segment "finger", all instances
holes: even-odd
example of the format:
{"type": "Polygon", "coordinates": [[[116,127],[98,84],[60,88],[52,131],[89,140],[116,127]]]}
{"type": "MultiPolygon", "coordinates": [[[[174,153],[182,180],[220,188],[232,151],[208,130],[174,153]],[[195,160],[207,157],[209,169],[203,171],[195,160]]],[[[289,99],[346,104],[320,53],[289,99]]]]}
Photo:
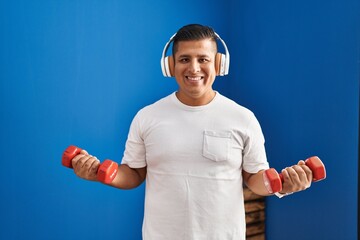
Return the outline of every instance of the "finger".
{"type": "Polygon", "coordinates": [[[303,160],[299,160],[298,163],[298,165],[306,165],[305,161],[303,160]]]}
{"type": "Polygon", "coordinates": [[[300,182],[305,182],[303,181],[307,182],[307,176],[305,171],[304,170],[303,166],[306,167],[306,165],[296,165],[292,167],[295,171],[297,175],[300,182]]]}
{"type": "Polygon", "coordinates": [[[299,192],[299,190],[304,190],[310,187],[311,183],[309,180],[308,174],[312,175],[311,174],[311,171],[306,165],[295,165],[297,166],[293,166],[293,168],[297,174],[298,176],[299,182],[296,182],[296,188],[299,192]],[[310,172],[308,171],[310,170],[310,172]]]}
{"type": "Polygon", "coordinates": [[[282,169],[281,171],[282,177],[283,175],[284,182],[287,181],[291,180],[290,179],[290,177],[286,169],[282,169]]]}
{"type": "Polygon", "coordinates": [[[93,159],[94,159],[92,155],[84,155],[83,157],[78,160],[78,167],[81,168],[85,169],[89,169],[92,163],[93,159]]]}
{"type": "Polygon", "coordinates": [[[95,171],[93,170],[91,170],[93,163],[97,161],[97,159],[90,155],[83,155],[78,161],[78,162],[75,168],[74,169],[75,174],[80,177],[86,179],[88,179],[93,177],[97,174],[93,172],[95,171]]]}
{"type": "Polygon", "coordinates": [[[305,165],[301,165],[302,168],[306,175],[307,181],[309,182],[309,186],[310,186],[313,179],[313,175],[312,171],[309,167],[305,165]]]}
{"type": "Polygon", "coordinates": [[[71,161],[73,169],[74,168],[76,168],[78,164],[80,159],[86,155],[83,154],[79,154],[74,157],[73,158],[71,161]]]}
{"type": "Polygon", "coordinates": [[[298,184],[300,181],[298,173],[295,171],[294,167],[287,167],[286,169],[289,175],[289,178],[293,184],[298,184]]]}
{"type": "Polygon", "coordinates": [[[85,155],[89,155],[89,153],[85,150],[83,148],[83,151],[82,149],[80,153],[85,155]]]}
{"type": "MultiPolygon", "coordinates": [[[[284,181],[283,183],[283,187],[282,192],[285,193],[294,192],[296,189],[296,181],[297,181],[293,176],[295,171],[290,167],[286,167],[288,168],[283,169],[281,173],[282,173],[284,181]]],[[[295,175],[296,177],[296,174],[295,175]]]]}
{"type": "Polygon", "coordinates": [[[94,157],[91,165],[89,169],[88,170],[90,174],[96,174],[98,170],[100,163],[100,161],[95,157],[94,157]]]}

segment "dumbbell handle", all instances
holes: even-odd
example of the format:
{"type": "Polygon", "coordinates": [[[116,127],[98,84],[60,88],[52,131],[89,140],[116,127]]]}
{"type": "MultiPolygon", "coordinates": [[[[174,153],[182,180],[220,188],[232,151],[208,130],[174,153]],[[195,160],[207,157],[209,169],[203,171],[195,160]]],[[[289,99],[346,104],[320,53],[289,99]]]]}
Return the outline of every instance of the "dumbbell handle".
{"type": "MultiPolygon", "coordinates": [[[[270,194],[271,193],[280,192],[282,189],[282,184],[284,180],[282,174],[277,172],[274,168],[270,168],[270,169],[265,170],[263,175],[264,183],[266,187],[270,194]]],[[[324,165],[318,156],[314,156],[305,160],[305,164],[311,169],[313,176],[313,180],[314,182],[322,180],[326,178],[326,170],[324,165]]]]}
{"type": "MultiPolygon", "coordinates": [[[[104,183],[106,184],[110,184],[116,176],[118,169],[118,165],[116,162],[106,159],[99,167],[97,171],[97,177],[99,181],[104,183]]],[[[69,168],[73,168],[72,165],[72,159],[82,151],[82,149],[75,146],[71,145],[64,152],[62,158],[62,165],[69,168]]]]}

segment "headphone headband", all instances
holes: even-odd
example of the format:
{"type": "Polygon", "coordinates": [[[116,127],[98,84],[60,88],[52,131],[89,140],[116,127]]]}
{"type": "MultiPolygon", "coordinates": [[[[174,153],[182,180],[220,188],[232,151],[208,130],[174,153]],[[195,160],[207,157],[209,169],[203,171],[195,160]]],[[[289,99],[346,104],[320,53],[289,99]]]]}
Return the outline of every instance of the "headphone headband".
{"type": "MultiPolygon", "coordinates": [[[[215,35],[217,39],[221,42],[225,50],[225,55],[223,54],[217,53],[219,59],[215,64],[217,64],[216,68],[218,72],[217,71],[217,75],[222,76],[227,75],[229,71],[230,57],[230,55],[227,47],[225,43],[219,35],[215,32],[215,35]]],[[[165,77],[172,77],[173,75],[173,60],[172,56],[170,56],[166,57],[166,53],[169,47],[177,33],[176,33],[171,36],[169,40],[164,47],[162,54],[161,62],[161,66],[162,72],[165,77]]]]}

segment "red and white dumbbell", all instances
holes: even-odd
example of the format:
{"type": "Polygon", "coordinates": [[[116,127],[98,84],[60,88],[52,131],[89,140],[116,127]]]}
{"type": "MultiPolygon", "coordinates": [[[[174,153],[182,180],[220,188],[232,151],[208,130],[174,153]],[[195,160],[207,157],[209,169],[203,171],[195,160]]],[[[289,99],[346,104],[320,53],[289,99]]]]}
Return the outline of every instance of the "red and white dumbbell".
{"type": "MultiPolygon", "coordinates": [[[[118,165],[116,162],[106,159],[99,167],[97,171],[97,177],[100,182],[107,184],[111,183],[116,176],[118,169],[118,165]]],[[[67,148],[66,149],[63,154],[62,159],[62,165],[69,168],[73,168],[72,165],[72,159],[82,151],[82,149],[72,145],[67,148]]]]}
{"type": "MultiPolygon", "coordinates": [[[[270,169],[265,170],[263,174],[264,183],[269,193],[273,193],[280,192],[282,189],[282,184],[284,180],[282,174],[277,172],[274,168],[270,168],[270,169]]],[[[313,182],[319,181],[325,179],[326,177],[326,170],[324,165],[318,156],[314,156],[305,160],[305,164],[311,169],[313,176],[313,182]]]]}

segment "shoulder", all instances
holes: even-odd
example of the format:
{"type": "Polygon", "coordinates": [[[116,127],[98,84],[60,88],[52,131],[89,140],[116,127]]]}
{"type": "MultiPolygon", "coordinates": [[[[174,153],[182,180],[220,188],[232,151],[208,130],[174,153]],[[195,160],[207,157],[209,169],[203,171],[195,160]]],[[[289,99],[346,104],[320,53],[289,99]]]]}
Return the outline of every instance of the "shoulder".
{"type": "Polygon", "coordinates": [[[156,115],[157,113],[165,111],[170,108],[171,108],[171,98],[173,94],[171,94],[167,96],[160,99],[155,102],[144,107],[137,112],[136,117],[148,117],[152,115],[156,115]]]}
{"type": "Polygon", "coordinates": [[[232,113],[237,114],[245,115],[251,117],[255,116],[254,115],[254,113],[249,109],[243,106],[231,99],[225,96],[218,93],[218,105],[219,107],[232,112],[232,113]]]}

